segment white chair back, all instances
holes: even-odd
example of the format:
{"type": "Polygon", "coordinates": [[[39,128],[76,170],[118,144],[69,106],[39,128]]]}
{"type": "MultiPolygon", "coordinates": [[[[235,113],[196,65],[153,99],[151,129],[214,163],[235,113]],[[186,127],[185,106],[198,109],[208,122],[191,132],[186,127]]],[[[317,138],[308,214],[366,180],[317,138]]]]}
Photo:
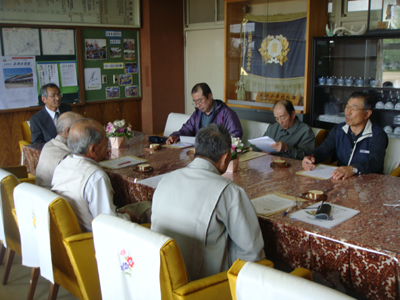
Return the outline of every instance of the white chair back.
{"type": "Polygon", "coordinates": [[[389,174],[399,165],[400,161],[400,139],[394,138],[389,138],[389,141],[388,146],[386,149],[386,153],[384,163],[384,174],[387,175],[389,174]]]}
{"type": "Polygon", "coordinates": [[[272,268],[251,262],[247,262],[240,271],[237,278],[236,290],[237,300],[251,299],[252,300],[271,299],[290,300],[295,299],[299,300],[322,299],[336,300],[345,299],[354,299],[338,291],[297,276],[292,275],[272,268]]]}
{"type": "Polygon", "coordinates": [[[250,139],[257,138],[263,136],[270,124],[268,123],[254,121],[248,120],[240,119],[243,131],[242,141],[245,147],[249,147],[249,143],[248,140],[250,139]]]}
{"type": "Polygon", "coordinates": [[[54,282],[50,237],[50,225],[49,204],[60,196],[44,188],[28,183],[20,183],[14,190],[14,200],[21,240],[21,247],[22,261],[23,265],[30,267],[40,267],[40,271],[42,276],[54,284],[54,282]]]}
{"type": "Polygon", "coordinates": [[[190,117],[190,115],[178,113],[170,113],[168,116],[163,135],[166,137],[170,136],[174,131],[176,131],[180,130],[183,124],[187,122],[187,121],[190,117]]]}
{"type": "Polygon", "coordinates": [[[102,300],[113,299],[161,299],[160,280],[160,249],[170,238],[134,223],[122,219],[114,216],[106,215],[100,215],[94,219],[92,225],[95,250],[102,296],[102,300]]]}

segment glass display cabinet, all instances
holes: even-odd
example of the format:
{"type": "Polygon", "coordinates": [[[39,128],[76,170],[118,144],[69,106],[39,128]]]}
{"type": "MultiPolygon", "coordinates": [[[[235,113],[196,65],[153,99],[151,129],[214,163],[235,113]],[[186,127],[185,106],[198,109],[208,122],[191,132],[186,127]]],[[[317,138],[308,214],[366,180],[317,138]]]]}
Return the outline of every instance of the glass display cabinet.
{"type": "Polygon", "coordinates": [[[248,1],[238,0],[225,0],[225,67],[224,100],[231,107],[249,108],[265,110],[271,110],[276,100],[285,99],[292,101],[298,113],[308,113],[309,107],[311,68],[311,47],[312,37],[324,35],[328,17],[328,0],[252,0],[248,1]]]}
{"type": "Polygon", "coordinates": [[[375,105],[371,119],[376,122],[387,132],[390,137],[400,138],[400,36],[383,36],[322,37],[313,39],[313,59],[312,86],[310,122],[311,126],[328,129],[341,122],[345,122],[344,108],[351,94],[356,91],[362,91],[368,93],[373,97],[375,105]]]}
{"type": "Polygon", "coordinates": [[[369,0],[368,7],[368,33],[371,34],[400,34],[400,0],[369,0]]]}

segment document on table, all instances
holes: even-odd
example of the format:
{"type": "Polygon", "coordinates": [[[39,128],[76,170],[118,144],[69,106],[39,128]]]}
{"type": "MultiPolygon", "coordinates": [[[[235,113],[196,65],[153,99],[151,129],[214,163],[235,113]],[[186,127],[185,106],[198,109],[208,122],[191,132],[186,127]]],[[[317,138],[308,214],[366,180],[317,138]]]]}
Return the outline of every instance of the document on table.
{"type": "Polygon", "coordinates": [[[183,143],[194,145],[195,145],[195,137],[191,136],[180,136],[180,142],[183,143]]]}
{"type": "Polygon", "coordinates": [[[239,155],[239,162],[243,162],[246,161],[263,156],[267,155],[267,153],[251,151],[239,155]]]}
{"type": "Polygon", "coordinates": [[[100,164],[104,167],[111,169],[118,169],[133,165],[139,164],[144,162],[148,160],[144,159],[134,156],[124,156],[122,157],[110,160],[101,161],[100,164]]]}
{"type": "Polygon", "coordinates": [[[306,171],[306,170],[296,172],[297,175],[300,175],[317,179],[323,180],[330,179],[332,174],[334,170],[338,168],[338,167],[335,166],[331,166],[322,164],[318,164],[314,169],[310,171],[306,171]]]}
{"type": "Polygon", "coordinates": [[[271,144],[277,143],[275,141],[267,136],[257,138],[248,140],[249,143],[254,145],[258,148],[266,152],[272,153],[276,153],[277,151],[271,147],[271,144]]]}
{"type": "Polygon", "coordinates": [[[189,143],[185,143],[179,142],[178,143],[169,145],[163,145],[163,147],[170,148],[175,148],[177,149],[182,148],[193,147],[193,144],[189,143]]]}
{"type": "Polygon", "coordinates": [[[322,200],[321,202],[311,204],[308,209],[306,208],[295,212],[289,215],[290,218],[305,222],[311,224],[319,226],[330,229],[342,223],[360,213],[360,211],[334,204],[329,203],[331,206],[331,210],[330,214],[331,218],[328,220],[316,219],[315,216],[318,206],[322,204],[322,200]]]}
{"type": "Polygon", "coordinates": [[[287,209],[288,208],[296,205],[296,202],[292,200],[288,197],[283,197],[287,195],[280,195],[274,193],[268,194],[251,200],[252,203],[258,215],[268,216],[273,214],[287,209]]]}
{"type": "Polygon", "coordinates": [[[158,184],[161,180],[165,174],[161,174],[161,175],[156,176],[144,179],[136,182],[137,183],[143,184],[156,189],[158,185],[158,184]]]}

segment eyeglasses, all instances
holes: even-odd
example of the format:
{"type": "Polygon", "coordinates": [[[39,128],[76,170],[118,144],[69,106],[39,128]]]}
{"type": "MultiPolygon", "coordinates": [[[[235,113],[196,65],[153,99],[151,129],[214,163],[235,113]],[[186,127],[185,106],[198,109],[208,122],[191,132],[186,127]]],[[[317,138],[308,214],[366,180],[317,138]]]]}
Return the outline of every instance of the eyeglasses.
{"type": "Polygon", "coordinates": [[[353,106],[346,105],[345,108],[345,110],[350,110],[348,111],[355,112],[360,110],[364,110],[364,108],[360,108],[353,106]]]}
{"type": "Polygon", "coordinates": [[[201,103],[204,103],[205,99],[203,98],[195,100],[192,101],[193,105],[195,105],[195,106],[201,103]]]}
{"type": "Polygon", "coordinates": [[[56,98],[56,97],[61,99],[63,96],[63,94],[59,93],[58,94],[48,95],[48,98],[56,98]]]}
{"type": "Polygon", "coordinates": [[[281,115],[283,116],[275,117],[275,119],[277,122],[286,120],[289,116],[290,115],[281,115]]]}

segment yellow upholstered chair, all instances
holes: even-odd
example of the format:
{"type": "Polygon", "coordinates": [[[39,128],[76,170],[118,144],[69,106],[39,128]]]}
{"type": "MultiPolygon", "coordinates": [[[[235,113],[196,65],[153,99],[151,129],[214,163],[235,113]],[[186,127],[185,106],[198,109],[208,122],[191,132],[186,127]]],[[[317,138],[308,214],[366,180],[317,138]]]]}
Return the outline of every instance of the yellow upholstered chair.
{"type": "Polygon", "coordinates": [[[246,294],[248,298],[253,300],[264,299],[278,299],[283,300],[290,299],[328,299],[332,300],[341,299],[354,299],[335,290],[319,284],[312,282],[312,275],[309,270],[302,268],[296,269],[289,274],[257,263],[248,262],[238,259],[228,271],[228,278],[233,300],[240,300],[244,298],[238,298],[239,294],[237,289],[238,285],[242,294],[246,294]]]}
{"type": "MultiPolygon", "coordinates": [[[[21,255],[21,245],[17,218],[15,210],[13,195],[14,188],[21,183],[15,175],[3,169],[0,169],[0,188],[1,192],[0,197],[0,204],[2,209],[1,224],[0,223],[1,237],[4,233],[4,239],[3,243],[6,248],[6,252],[5,267],[2,281],[3,285],[7,284],[13,261],[15,254],[21,255]]],[[[33,299],[34,294],[39,273],[37,268],[32,268],[30,284],[28,295],[28,299],[33,299]]],[[[22,166],[18,168],[24,167],[22,166]]]]}
{"type": "Polygon", "coordinates": [[[60,197],[58,197],[49,205],[50,219],[50,230],[51,248],[54,279],[55,284],[51,286],[49,299],[56,299],[58,289],[60,285],[76,297],[80,299],[101,299],[100,285],[99,280],[93,242],[93,236],[91,232],[83,233],[82,232],[75,214],[67,201],[60,197]]]}
{"type": "Polygon", "coordinates": [[[23,140],[20,140],[19,143],[21,154],[23,146],[31,144],[31,134],[30,125],[29,121],[25,121],[21,124],[23,140]]]}
{"type": "Polygon", "coordinates": [[[319,147],[322,143],[327,137],[329,135],[329,131],[325,129],[318,128],[314,128],[314,126],[312,129],[315,136],[315,148],[319,147]]]}
{"type": "MultiPolygon", "coordinates": [[[[123,220],[119,218],[107,215],[100,215],[92,222],[96,255],[98,262],[98,267],[100,274],[100,280],[103,299],[108,299],[112,294],[117,300],[118,296],[113,292],[117,289],[119,293],[122,289],[128,289],[125,293],[129,293],[130,288],[138,293],[143,292],[138,290],[151,280],[144,275],[138,278],[134,277],[136,265],[143,265],[143,268],[147,268],[150,263],[145,264],[147,260],[152,262],[157,260],[159,250],[160,257],[159,276],[157,276],[158,268],[158,264],[152,267],[157,271],[150,273],[156,276],[152,280],[159,278],[160,284],[159,290],[155,291],[161,293],[161,299],[166,300],[176,300],[180,299],[192,300],[215,299],[222,300],[227,299],[231,299],[227,275],[226,271],[201,279],[196,280],[189,282],[184,261],[181,253],[177,244],[173,239],[128,221],[123,220]],[[121,265],[119,250],[124,249],[124,255],[130,255],[134,264],[131,271],[132,276],[124,276],[119,269],[112,269],[113,274],[106,274],[101,270],[110,270],[110,266],[121,265]],[[134,253],[139,246],[141,253],[153,253],[153,256],[143,258],[140,254],[134,253]],[[118,280],[114,285],[111,278],[118,278],[118,280]],[[150,242],[158,241],[157,247],[150,242]],[[109,247],[103,247],[103,245],[117,245],[109,247]],[[132,284],[136,284],[140,288],[133,287],[132,284]],[[143,279],[143,284],[139,281],[143,279]]],[[[151,288],[157,289],[155,285],[151,288]]]]}

